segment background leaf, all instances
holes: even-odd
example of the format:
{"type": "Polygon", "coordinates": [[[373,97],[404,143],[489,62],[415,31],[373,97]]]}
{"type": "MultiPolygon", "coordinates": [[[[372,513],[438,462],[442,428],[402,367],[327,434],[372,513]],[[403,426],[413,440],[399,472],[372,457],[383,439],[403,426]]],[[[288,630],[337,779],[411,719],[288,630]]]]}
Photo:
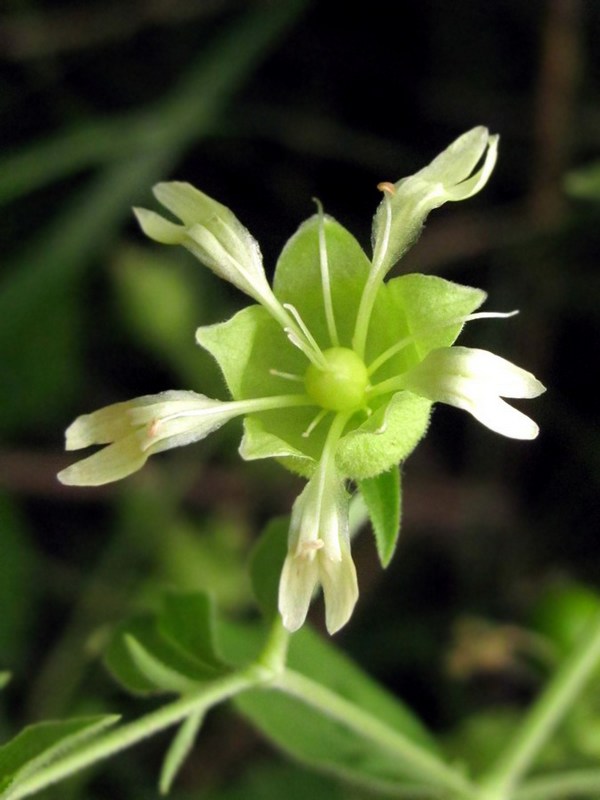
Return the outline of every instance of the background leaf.
{"type": "Polygon", "coordinates": [[[278,589],[282,566],[287,552],[287,544],[289,524],[289,517],[282,517],[270,521],[252,550],[250,561],[250,573],[254,594],[262,611],[268,619],[272,619],[278,612],[278,589]]]}

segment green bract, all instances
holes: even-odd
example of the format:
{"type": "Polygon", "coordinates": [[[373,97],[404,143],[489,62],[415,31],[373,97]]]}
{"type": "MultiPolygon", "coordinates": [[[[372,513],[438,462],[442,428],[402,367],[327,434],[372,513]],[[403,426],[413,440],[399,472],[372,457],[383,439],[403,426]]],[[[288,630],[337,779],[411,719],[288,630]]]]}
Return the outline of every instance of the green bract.
{"type": "Polygon", "coordinates": [[[349,620],[358,592],[348,533],[348,482],[368,481],[370,499],[389,497],[389,470],[407,457],[427,430],[432,404],[438,400],[466,410],[490,428],[512,438],[531,439],[538,434],[534,422],[504,402],[501,397],[535,397],[545,388],[529,373],[486,351],[452,346],[466,321],[509,314],[473,313],[487,297],[483,291],[431,276],[410,274],[384,282],[387,272],[418,234],[429,211],[447,202],[468,198],[485,184],[495,163],[498,139],[481,126],[466,133],[420,172],[395,184],[379,184],[384,196],[373,223],[374,260],[370,261],[351,233],[320,209],[289,239],[277,263],[272,290],[267,281],[258,244],[230,210],[185,183],[159,184],[154,191],[159,201],[181,221],[177,224],[149,210],[135,210],[145,234],[164,244],[182,244],[218,275],[228,280],[257,301],[225,322],[199,328],[196,339],[219,363],[232,400],[220,402],[192,392],[169,392],[114,405],[77,419],[67,432],[67,446],[72,450],[95,443],[109,446],[60,473],[62,482],[93,485],[117,479],[139,468],[153,452],[199,440],[235,416],[244,416],[244,434],[239,453],[247,460],[272,457],[309,479],[292,510],[288,549],[279,586],[279,609],[286,627],[294,631],[303,624],[315,587],[320,583],[325,593],[327,628],[333,633],[349,620]],[[381,475],[387,484],[379,493],[374,483],[381,475]]]}

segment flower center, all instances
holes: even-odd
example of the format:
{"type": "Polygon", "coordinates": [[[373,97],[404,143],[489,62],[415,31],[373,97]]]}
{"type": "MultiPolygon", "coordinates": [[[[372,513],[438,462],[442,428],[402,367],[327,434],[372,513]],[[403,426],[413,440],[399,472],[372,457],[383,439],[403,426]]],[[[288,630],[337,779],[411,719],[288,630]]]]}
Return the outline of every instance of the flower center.
{"type": "Polygon", "coordinates": [[[351,349],[342,347],[334,347],[323,352],[323,356],[326,362],[326,368],[318,367],[314,364],[310,364],[305,374],[304,381],[307,393],[312,400],[325,409],[335,411],[351,411],[366,406],[365,395],[368,384],[368,375],[366,366],[360,357],[351,349]]]}

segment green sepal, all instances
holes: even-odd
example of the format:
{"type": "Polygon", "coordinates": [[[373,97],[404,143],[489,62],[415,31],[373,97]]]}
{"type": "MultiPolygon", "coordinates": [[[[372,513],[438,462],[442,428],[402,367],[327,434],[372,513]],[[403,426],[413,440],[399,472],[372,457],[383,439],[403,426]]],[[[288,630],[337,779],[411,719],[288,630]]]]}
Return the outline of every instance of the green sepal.
{"type": "Polygon", "coordinates": [[[165,596],[162,610],[156,615],[137,616],[118,627],[105,653],[105,665],[116,680],[133,694],[145,694],[167,692],[187,692],[194,684],[213,679],[226,671],[226,666],[217,652],[213,637],[212,611],[209,599],[200,593],[170,593],[165,596]]]}
{"type": "Polygon", "coordinates": [[[400,532],[401,506],[401,500],[400,469],[396,466],[389,471],[384,472],[373,478],[359,481],[358,486],[366,505],[372,525],[378,554],[383,568],[387,567],[394,553],[400,532]]]}
{"type": "Polygon", "coordinates": [[[486,293],[478,289],[462,285],[434,276],[415,273],[405,275],[392,279],[380,287],[376,298],[367,341],[367,361],[369,365],[390,347],[408,338],[412,340],[375,372],[371,379],[372,383],[400,374],[419,362],[433,349],[450,346],[457,338],[463,326],[460,322],[448,323],[466,316],[479,307],[486,300],[486,293]]]}
{"type": "Polygon", "coordinates": [[[427,430],[432,402],[404,390],[395,394],[388,403],[377,410],[361,425],[347,434],[340,440],[336,454],[336,463],[341,474],[356,480],[372,478],[388,470],[405,459],[413,450],[427,430]]]}
{"type": "Polygon", "coordinates": [[[275,295],[280,302],[293,304],[323,350],[338,344],[347,347],[351,347],[356,317],[363,289],[371,268],[371,264],[356,239],[341,225],[331,217],[325,215],[322,220],[325,240],[333,310],[339,341],[334,343],[329,336],[326,318],[321,271],[319,233],[321,218],[317,214],[304,222],[286,244],[277,262],[273,285],[275,295]]]}
{"type": "Polygon", "coordinates": [[[27,726],[14,738],[0,747],[0,796],[10,797],[12,789],[17,788],[20,782],[32,776],[39,770],[48,766],[54,761],[70,752],[119,720],[119,715],[101,715],[103,716],[83,717],[57,721],[47,721],[27,726]]]}
{"type": "Polygon", "coordinates": [[[316,466],[316,461],[308,455],[295,448],[278,436],[266,430],[264,424],[257,414],[244,418],[244,433],[239,450],[240,456],[246,460],[256,460],[268,458],[275,458],[288,469],[305,477],[311,476],[316,466]]]}
{"type": "Polygon", "coordinates": [[[279,581],[283,564],[287,551],[289,516],[276,518],[270,521],[254,546],[250,558],[250,573],[253,590],[259,606],[266,618],[271,619],[278,613],[278,593],[279,581]]]}
{"type": "MultiPolygon", "coordinates": [[[[308,364],[307,358],[289,342],[280,325],[261,306],[250,306],[239,312],[226,322],[197,329],[196,336],[198,343],[211,353],[220,366],[230,392],[235,400],[274,396],[302,392],[303,386],[271,374],[272,369],[303,376],[308,364]]],[[[272,450],[288,450],[299,455],[281,458],[283,464],[294,471],[304,474],[313,470],[309,460],[318,461],[322,452],[326,430],[325,426],[317,428],[309,438],[302,436],[319,410],[316,406],[310,406],[263,412],[252,415],[246,419],[257,420],[260,424],[247,427],[243,451],[251,458],[272,457],[272,450]],[[309,458],[306,464],[300,463],[309,458]]]]}

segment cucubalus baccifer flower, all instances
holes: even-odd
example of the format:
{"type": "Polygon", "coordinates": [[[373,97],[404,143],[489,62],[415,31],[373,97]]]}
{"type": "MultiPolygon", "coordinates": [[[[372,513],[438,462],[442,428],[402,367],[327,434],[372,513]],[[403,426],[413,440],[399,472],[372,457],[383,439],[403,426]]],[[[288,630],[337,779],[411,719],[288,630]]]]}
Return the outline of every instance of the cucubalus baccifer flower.
{"type": "Polygon", "coordinates": [[[511,313],[475,312],[487,297],[483,291],[428,275],[410,274],[384,281],[389,270],[418,235],[429,212],[446,202],[466,199],[483,188],[495,164],[498,138],[479,126],[462,135],[423,170],[396,183],[381,183],[383,198],[374,218],[372,262],[349,232],[317,206],[317,213],[301,225],[285,246],[277,264],[272,288],[267,281],[258,244],[230,210],[186,183],[161,183],[153,190],[159,202],[180,221],[170,221],[150,210],[135,209],[142,230],[158,243],[183,245],[219,276],[234,284],[256,301],[229,320],[198,329],[196,339],[219,363],[232,400],[213,400],[190,391],[170,391],[111,406],[78,418],[66,432],[68,450],[96,444],[108,446],[59,473],[65,484],[99,485],[136,472],[153,453],[201,439],[235,416],[245,417],[240,453],[247,461],[272,457],[309,480],[292,509],[288,550],[279,585],[279,609],[285,626],[292,632],[303,624],[316,586],[323,586],[327,629],[333,634],[348,621],[359,594],[348,534],[348,485],[379,477],[408,457],[427,429],[433,402],[443,402],[467,411],[492,430],[517,439],[534,439],[539,431],[534,422],[501,398],[533,398],[545,390],[532,374],[489,352],[453,345],[465,322],[492,317],[509,317],[511,313]]]}

